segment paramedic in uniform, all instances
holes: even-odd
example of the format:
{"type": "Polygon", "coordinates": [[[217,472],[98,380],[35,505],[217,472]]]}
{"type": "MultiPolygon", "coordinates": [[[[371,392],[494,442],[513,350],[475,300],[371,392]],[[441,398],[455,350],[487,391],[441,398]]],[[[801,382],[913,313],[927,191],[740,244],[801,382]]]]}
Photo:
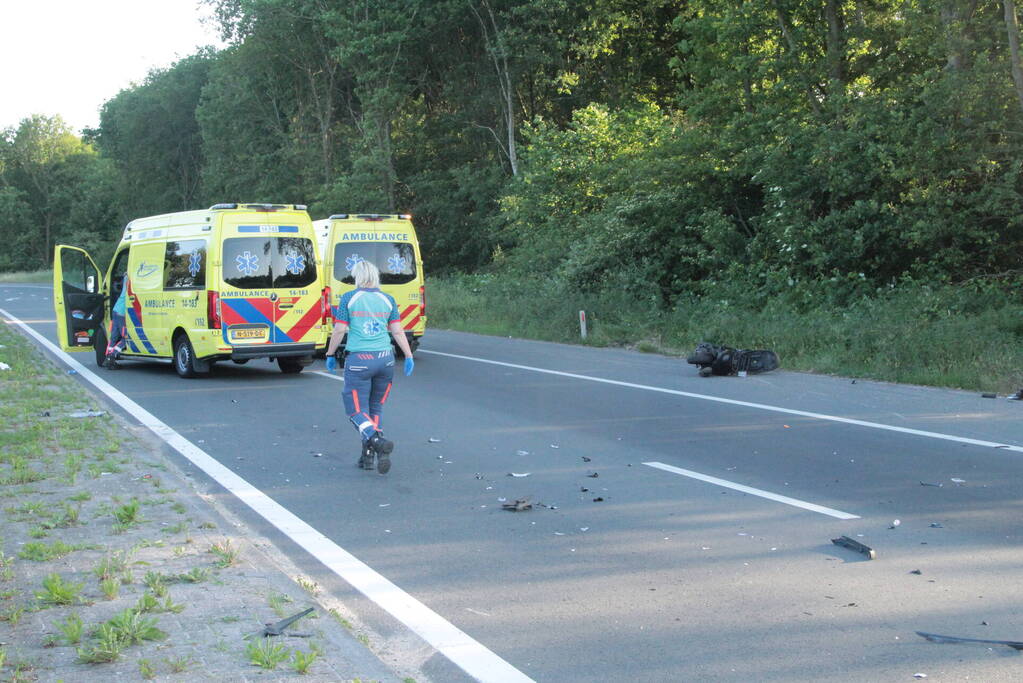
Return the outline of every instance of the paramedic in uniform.
{"type": "Polygon", "coordinates": [[[118,369],[117,360],[124,346],[126,327],[125,321],[126,313],[126,296],[129,285],[129,277],[125,274],[122,279],[120,295],[111,309],[111,329],[105,355],[104,366],[108,369],[118,369]]]}
{"type": "Polygon", "coordinates": [[[326,353],[326,368],[335,373],[337,365],[335,353],[344,334],[348,334],[342,398],[346,413],[362,437],[362,451],[358,466],[364,469],[372,469],[375,457],[377,471],[383,475],[390,470],[390,457],[394,444],[383,436],[380,427],[383,406],[391,389],[395,361],[390,336],[405,355],[404,372],[406,376],[411,375],[414,367],[412,353],[401,325],[399,312],[394,298],[381,291],[379,270],[371,263],[362,259],[351,270],[357,288],[343,295],[334,313],[335,324],[326,353]]]}

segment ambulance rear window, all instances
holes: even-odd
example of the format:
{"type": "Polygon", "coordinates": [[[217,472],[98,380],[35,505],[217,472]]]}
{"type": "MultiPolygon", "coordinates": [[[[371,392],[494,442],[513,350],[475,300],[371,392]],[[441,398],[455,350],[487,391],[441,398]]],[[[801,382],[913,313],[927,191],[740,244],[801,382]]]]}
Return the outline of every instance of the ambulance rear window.
{"type": "Polygon", "coordinates": [[[308,286],[316,281],[315,249],[312,240],[305,238],[269,236],[256,236],[224,239],[222,269],[224,282],[232,287],[245,289],[295,288],[308,286]]]}
{"type": "Polygon", "coordinates": [[[413,245],[407,242],[341,242],[335,245],[333,270],[335,279],[350,285],[355,284],[351,271],[357,262],[365,260],[375,264],[380,272],[381,285],[399,285],[414,281],[416,277],[416,263],[413,245]]]}

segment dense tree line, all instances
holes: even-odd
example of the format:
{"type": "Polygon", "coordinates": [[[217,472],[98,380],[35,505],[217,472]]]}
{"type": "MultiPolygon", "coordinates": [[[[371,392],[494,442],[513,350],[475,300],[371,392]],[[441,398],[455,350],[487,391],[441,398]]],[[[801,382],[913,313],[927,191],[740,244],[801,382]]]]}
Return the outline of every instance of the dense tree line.
{"type": "Polygon", "coordinates": [[[751,292],[774,292],[801,282],[830,282],[829,291],[848,294],[909,279],[932,282],[1020,273],[1023,238],[1023,89],[1017,9],[1011,0],[210,0],[229,47],[183,59],[106,102],[98,129],[77,140],[57,119],[35,117],[5,131],[0,146],[0,269],[45,267],[54,240],[103,244],[131,217],[239,200],[308,203],[315,218],[342,211],[411,211],[420,229],[431,272],[490,268],[545,277],[565,288],[632,291],[669,306],[677,298],[740,282],[751,292]]]}

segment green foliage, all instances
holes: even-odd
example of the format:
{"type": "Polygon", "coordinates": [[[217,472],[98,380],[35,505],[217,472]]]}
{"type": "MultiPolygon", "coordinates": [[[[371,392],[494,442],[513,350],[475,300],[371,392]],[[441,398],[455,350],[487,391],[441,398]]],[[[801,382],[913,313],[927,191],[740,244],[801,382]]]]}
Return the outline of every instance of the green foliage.
{"type": "Polygon", "coordinates": [[[43,590],[36,593],[36,598],[45,604],[62,605],[72,605],[80,600],[80,592],[84,584],[80,583],[65,582],[63,578],[57,573],[51,573],[43,579],[42,586],[43,590]]]}
{"type": "Polygon", "coordinates": [[[71,613],[64,621],[57,624],[57,628],[60,630],[68,644],[72,645],[76,645],[80,642],[84,632],[84,626],[81,617],[76,613],[71,613]]]}
{"type": "Polygon", "coordinates": [[[306,653],[296,649],[292,654],[292,663],[296,672],[300,674],[307,674],[311,665],[315,662],[319,655],[316,651],[306,653]]]}
{"type": "Polygon", "coordinates": [[[252,664],[268,670],[272,670],[276,669],[277,665],[287,660],[290,656],[290,650],[283,645],[275,642],[269,638],[261,638],[250,642],[246,648],[246,654],[252,664]]]}

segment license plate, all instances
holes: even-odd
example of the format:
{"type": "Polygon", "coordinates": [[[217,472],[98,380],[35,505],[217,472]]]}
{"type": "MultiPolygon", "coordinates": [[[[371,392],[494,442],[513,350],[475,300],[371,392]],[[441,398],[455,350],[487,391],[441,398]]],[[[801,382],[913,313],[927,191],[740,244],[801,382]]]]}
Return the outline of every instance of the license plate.
{"type": "Polygon", "coordinates": [[[234,330],[230,332],[233,339],[263,339],[266,335],[266,331],[262,329],[244,329],[240,330],[234,330]]]}

